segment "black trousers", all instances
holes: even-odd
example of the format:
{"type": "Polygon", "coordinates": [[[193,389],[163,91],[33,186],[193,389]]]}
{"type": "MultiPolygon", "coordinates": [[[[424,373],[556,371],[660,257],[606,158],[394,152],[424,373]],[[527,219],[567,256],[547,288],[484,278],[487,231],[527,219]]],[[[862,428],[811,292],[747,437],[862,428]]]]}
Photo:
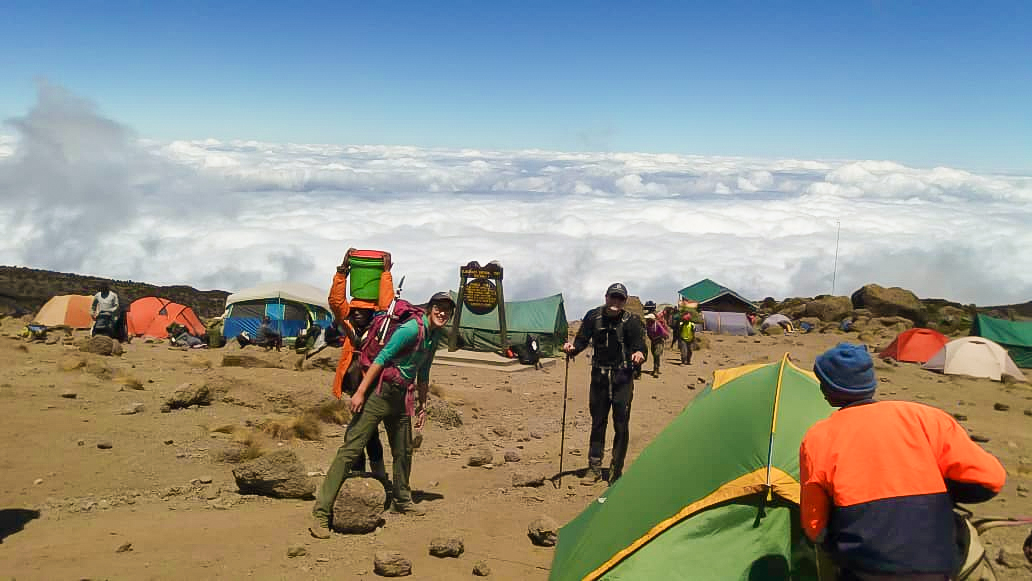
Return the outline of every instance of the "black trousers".
{"type": "Polygon", "coordinates": [[[591,380],[589,398],[589,408],[592,418],[589,448],[589,464],[596,467],[601,466],[604,454],[606,430],[611,409],[613,419],[614,435],[610,477],[619,476],[622,472],[629,440],[629,423],[633,393],[633,372],[632,368],[608,369],[593,367],[591,373],[591,380]]]}

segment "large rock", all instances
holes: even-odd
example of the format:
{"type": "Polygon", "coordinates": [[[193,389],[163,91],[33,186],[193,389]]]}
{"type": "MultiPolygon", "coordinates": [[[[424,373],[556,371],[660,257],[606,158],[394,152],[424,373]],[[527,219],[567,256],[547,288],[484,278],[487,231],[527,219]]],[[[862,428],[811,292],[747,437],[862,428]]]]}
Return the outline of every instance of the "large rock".
{"type": "Polygon", "coordinates": [[[774,308],[774,312],[782,314],[792,319],[796,319],[804,315],[806,310],[806,306],[810,299],[802,298],[788,298],[774,308]]]}
{"type": "Polygon", "coordinates": [[[854,308],[870,310],[873,316],[880,317],[902,316],[912,321],[918,326],[922,326],[926,323],[927,317],[926,309],[913,292],[899,287],[884,288],[876,284],[868,284],[852,294],[851,299],[854,308]]]}
{"type": "Polygon", "coordinates": [[[473,467],[484,466],[493,463],[493,450],[488,447],[485,446],[478,448],[471,452],[467,460],[467,465],[473,467]]]}
{"type": "Polygon", "coordinates": [[[528,528],[528,536],[535,545],[547,547],[555,546],[557,539],[559,527],[558,523],[552,518],[545,516],[541,516],[531,522],[528,528]]]}
{"type": "Polygon", "coordinates": [[[374,572],[378,575],[386,577],[398,577],[411,575],[412,571],[412,563],[407,559],[398,551],[376,551],[374,558],[374,572]]]}
{"type": "Polygon", "coordinates": [[[80,351],[105,356],[120,356],[123,352],[122,346],[118,341],[106,336],[98,335],[89,338],[82,343],[79,349],[80,351]]]}
{"type": "Polygon", "coordinates": [[[359,476],[354,476],[345,480],[338,493],[332,508],[331,528],[336,532],[348,534],[364,534],[374,531],[383,521],[381,514],[387,505],[387,494],[382,482],[374,478],[359,476]]]}
{"type": "Polygon", "coordinates": [[[822,321],[829,322],[840,321],[849,315],[853,310],[853,305],[848,297],[842,296],[837,296],[825,295],[816,298],[805,305],[804,315],[810,317],[816,317],[822,321]]]}
{"type": "Polygon", "coordinates": [[[430,396],[427,402],[427,415],[429,419],[446,428],[461,427],[463,423],[461,416],[453,405],[441,399],[430,396]]]}
{"type": "Polygon", "coordinates": [[[290,450],[279,450],[247,463],[233,470],[233,474],[240,492],[246,494],[254,494],[278,498],[311,498],[315,491],[315,484],[308,476],[305,468],[295,453],[290,450]]]}
{"type": "Polygon", "coordinates": [[[513,487],[538,487],[543,486],[545,480],[545,476],[539,473],[519,470],[512,474],[512,483],[513,487]]]}

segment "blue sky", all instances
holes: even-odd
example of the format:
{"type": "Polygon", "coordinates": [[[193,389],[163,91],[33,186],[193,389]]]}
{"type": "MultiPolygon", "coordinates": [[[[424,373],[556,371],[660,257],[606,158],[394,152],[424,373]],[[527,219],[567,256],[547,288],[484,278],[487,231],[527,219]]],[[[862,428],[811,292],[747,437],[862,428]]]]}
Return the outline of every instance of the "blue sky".
{"type": "Polygon", "coordinates": [[[37,79],[45,78],[95,102],[103,113],[124,122],[144,137],[160,139],[254,139],[277,142],[341,143],[573,151],[628,151],[832,159],[888,159],[921,166],[942,165],[992,171],[1024,171],[1032,167],[1032,2],[727,2],[511,2],[161,2],[5,2],[0,32],[0,118],[24,115],[35,100],[37,79]]]}

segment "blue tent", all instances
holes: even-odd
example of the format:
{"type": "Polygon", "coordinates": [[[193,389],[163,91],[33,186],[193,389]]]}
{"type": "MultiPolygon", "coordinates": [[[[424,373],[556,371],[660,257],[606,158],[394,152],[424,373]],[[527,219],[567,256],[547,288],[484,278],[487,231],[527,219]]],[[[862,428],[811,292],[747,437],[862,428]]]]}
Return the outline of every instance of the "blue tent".
{"type": "Polygon", "coordinates": [[[235,337],[243,331],[247,331],[252,337],[256,337],[263,316],[270,317],[274,327],[285,339],[296,337],[311,324],[316,324],[326,329],[332,324],[333,316],[327,302],[328,292],[305,284],[285,282],[263,284],[237,292],[227,297],[223,334],[227,339],[235,337]]]}

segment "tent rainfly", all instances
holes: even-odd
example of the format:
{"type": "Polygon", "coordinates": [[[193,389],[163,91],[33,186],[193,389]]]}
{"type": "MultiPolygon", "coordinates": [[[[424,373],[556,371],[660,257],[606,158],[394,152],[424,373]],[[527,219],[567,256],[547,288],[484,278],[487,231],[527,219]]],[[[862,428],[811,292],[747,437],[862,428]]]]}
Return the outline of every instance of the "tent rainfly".
{"type": "Polygon", "coordinates": [[[66,325],[73,328],[83,329],[92,327],[93,322],[90,313],[93,297],[84,295],[61,295],[53,297],[45,303],[35,317],[34,322],[46,326],[66,325]]]}
{"type": "Polygon", "coordinates": [[[203,325],[193,310],[189,307],[175,303],[168,299],[156,297],[143,297],[130,304],[127,315],[127,327],[130,335],[160,338],[168,338],[167,326],[174,321],[184,326],[191,335],[200,336],[204,334],[205,330],[203,325]]]}
{"type": "Polygon", "coordinates": [[[901,333],[883,350],[878,355],[883,358],[892,358],[898,361],[924,363],[930,359],[946,345],[949,341],[948,337],[937,331],[925,328],[912,328],[901,333]]]}
{"type": "Polygon", "coordinates": [[[816,376],[793,365],[786,354],[781,361],[715,371],[712,384],[696,398],[647,446],[619,480],[560,531],[550,573],[550,581],[613,579],[661,579],[726,580],[816,578],[811,559],[815,553],[800,529],[799,447],[807,429],[833,411],[821,395],[816,376]]]}
{"type": "Polygon", "coordinates": [[[1032,368],[1032,321],[1009,321],[978,314],[973,322],[969,335],[983,337],[991,340],[1005,348],[1016,365],[1023,368],[1032,368]]]}
{"type": "MultiPolygon", "coordinates": [[[[567,340],[568,326],[562,293],[547,297],[529,300],[505,302],[505,311],[507,338],[510,345],[522,344],[528,335],[534,334],[538,339],[539,347],[544,356],[555,356],[560,350],[563,343],[567,340]]],[[[497,310],[483,315],[475,315],[464,306],[460,319],[459,336],[465,348],[475,351],[497,351],[501,349],[501,341],[497,310]]],[[[457,297],[453,291],[452,296],[457,297]]]]}

